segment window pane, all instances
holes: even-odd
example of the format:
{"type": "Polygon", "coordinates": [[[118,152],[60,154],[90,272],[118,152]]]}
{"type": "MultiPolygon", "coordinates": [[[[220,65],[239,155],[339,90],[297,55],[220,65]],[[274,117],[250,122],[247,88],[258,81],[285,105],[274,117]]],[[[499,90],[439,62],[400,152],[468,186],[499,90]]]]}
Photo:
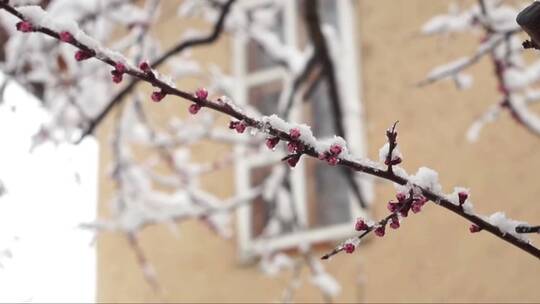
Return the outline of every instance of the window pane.
{"type": "MultiPolygon", "coordinates": [[[[247,63],[249,73],[255,72],[269,68],[274,67],[278,65],[276,61],[269,55],[267,51],[263,48],[264,46],[254,39],[249,39],[247,46],[247,55],[248,65],[247,63]]],[[[273,18],[275,18],[275,22],[273,25],[269,25],[268,30],[275,34],[281,43],[284,43],[284,38],[283,15],[282,11],[278,11],[280,12],[276,12],[273,18]]],[[[260,18],[256,13],[252,14],[253,18],[260,18]]]]}
{"type": "Polygon", "coordinates": [[[256,86],[250,88],[248,94],[248,102],[264,115],[270,115],[277,112],[278,103],[281,91],[282,91],[282,80],[277,80],[275,81],[256,86]]]}
{"type": "MultiPolygon", "coordinates": [[[[261,236],[264,232],[268,233],[272,236],[290,232],[294,229],[292,219],[294,215],[292,197],[290,194],[290,189],[287,175],[286,174],[282,187],[278,188],[278,193],[274,193],[274,198],[270,201],[265,201],[262,197],[258,197],[252,204],[252,232],[255,237],[261,236]],[[286,195],[288,199],[283,200],[283,195],[286,195]]],[[[250,180],[252,187],[262,185],[265,181],[272,173],[275,166],[254,167],[250,172],[250,180]]]]}
{"type": "MultiPolygon", "coordinates": [[[[347,222],[350,220],[349,185],[346,175],[346,171],[339,167],[331,167],[326,164],[316,161],[307,161],[306,172],[308,177],[307,184],[308,209],[310,210],[310,227],[316,227],[347,222]]],[[[328,98],[326,82],[322,81],[315,90],[312,97],[308,100],[304,107],[304,113],[306,122],[312,126],[312,130],[315,136],[320,138],[332,136],[336,134],[336,118],[330,99],[328,98]]]]}

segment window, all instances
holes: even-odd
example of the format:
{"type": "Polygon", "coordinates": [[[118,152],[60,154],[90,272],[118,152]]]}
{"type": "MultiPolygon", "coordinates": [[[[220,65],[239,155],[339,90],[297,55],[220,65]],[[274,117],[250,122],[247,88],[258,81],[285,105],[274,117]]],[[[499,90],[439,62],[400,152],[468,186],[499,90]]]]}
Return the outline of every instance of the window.
{"type": "MultiPolygon", "coordinates": [[[[280,184],[269,197],[257,199],[253,202],[238,209],[237,218],[238,241],[241,261],[248,261],[267,250],[287,249],[297,246],[300,238],[312,243],[340,240],[351,235],[354,221],[358,216],[365,216],[367,203],[371,200],[372,185],[369,181],[339,167],[330,167],[318,161],[305,158],[292,171],[283,165],[274,165],[285,153],[260,152],[239,160],[235,167],[237,192],[242,193],[251,188],[259,185],[270,177],[278,179],[280,184]],[[295,218],[301,227],[294,227],[291,217],[295,218]],[[276,220],[276,214],[284,214],[276,220]]],[[[306,123],[312,126],[312,130],[317,137],[325,137],[337,134],[337,124],[341,124],[351,151],[357,156],[365,156],[366,150],[359,80],[356,70],[349,67],[358,67],[355,39],[340,39],[344,37],[356,37],[353,14],[353,0],[338,1],[320,1],[322,22],[332,25],[336,29],[340,55],[338,62],[334,62],[340,91],[348,93],[347,98],[341,98],[342,117],[336,116],[329,99],[325,81],[318,81],[309,97],[305,101],[295,100],[288,116],[289,120],[306,123]]],[[[286,71],[286,64],[268,55],[269,50],[263,48],[259,42],[245,35],[238,35],[234,40],[233,60],[235,77],[237,81],[234,94],[235,100],[240,104],[254,108],[263,115],[283,112],[283,96],[291,77],[286,71]]],[[[279,1],[245,0],[239,3],[248,18],[260,8],[277,7],[272,18],[276,21],[267,28],[285,49],[292,48],[304,51],[307,39],[302,19],[301,1],[279,1]]],[[[239,146],[236,151],[243,156],[248,148],[239,146]]]]}

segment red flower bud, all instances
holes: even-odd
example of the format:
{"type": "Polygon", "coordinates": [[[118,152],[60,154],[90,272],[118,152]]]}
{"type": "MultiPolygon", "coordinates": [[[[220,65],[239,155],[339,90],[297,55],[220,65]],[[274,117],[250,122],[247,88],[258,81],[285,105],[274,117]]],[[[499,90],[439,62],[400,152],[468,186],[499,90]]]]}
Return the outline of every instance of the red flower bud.
{"type": "Polygon", "coordinates": [[[298,128],[294,128],[289,131],[289,133],[290,137],[294,140],[298,139],[300,137],[301,133],[299,129],[298,128]]]}
{"type": "Polygon", "coordinates": [[[150,72],[151,70],[149,63],[146,61],[144,61],[139,64],[139,68],[144,72],[150,72]]]}
{"type": "Polygon", "coordinates": [[[330,153],[337,156],[338,155],[342,152],[342,148],[341,146],[337,144],[333,144],[330,148],[330,153]]]}
{"type": "Polygon", "coordinates": [[[474,224],[473,224],[469,227],[469,231],[472,233],[476,233],[482,230],[480,227],[474,224]]]}
{"type": "Polygon", "coordinates": [[[204,88],[200,88],[196,90],[195,95],[199,100],[206,100],[206,99],[208,96],[208,91],[204,88]]]}
{"type": "Polygon", "coordinates": [[[159,102],[167,95],[163,92],[161,91],[157,91],[152,93],[151,98],[154,102],[159,102]]]}
{"type": "Polygon", "coordinates": [[[267,138],[265,142],[267,147],[272,150],[274,150],[277,144],[279,143],[280,139],[277,137],[270,137],[272,138],[267,138]]]}
{"type": "Polygon", "coordinates": [[[468,197],[468,193],[463,191],[458,193],[459,203],[460,206],[464,204],[468,197]]]}
{"type": "Polygon", "coordinates": [[[73,41],[73,37],[71,33],[66,31],[63,31],[59,33],[59,37],[61,41],[68,43],[72,42],[73,41]]]}
{"type": "Polygon", "coordinates": [[[112,72],[111,70],[112,77],[112,81],[115,83],[119,83],[121,82],[123,78],[123,74],[120,73],[115,70],[113,70],[112,72]]]}
{"type": "Polygon", "coordinates": [[[297,164],[300,158],[300,154],[295,154],[297,155],[293,155],[287,158],[287,162],[290,167],[295,167],[297,164]]]}
{"type": "Polygon", "coordinates": [[[349,254],[353,253],[355,250],[355,245],[354,245],[350,243],[346,243],[343,248],[344,248],[344,251],[349,254]]]}
{"type": "Polygon", "coordinates": [[[365,220],[358,218],[355,224],[355,229],[356,231],[360,231],[367,230],[369,228],[367,224],[363,221],[365,220]]]}
{"type": "Polygon", "coordinates": [[[328,164],[331,166],[335,166],[339,163],[339,159],[337,157],[333,156],[329,156],[327,159],[328,164]]]}
{"type": "Polygon", "coordinates": [[[21,21],[16,24],[16,28],[17,30],[25,33],[33,31],[33,26],[30,22],[26,21],[21,21]]]}
{"type": "Polygon", "coordinates": [[[376,228],[374,232],[377,236],[382,237],[385,235],[385,226],[380,226],[376,228]]]}
{"type": "Polygon", "coordinates": [[[241,121],[240,121],[236,124],[235,128],[238,133],[243,133],[245,131],[246,127],[247,127],[245,123],[241,121]]]}
{"type": "Polygon", "coordinates": [[[416,214],[420,212],[422,207],[422,204],[417,202],[414,202],[411,206],[411,211],[416,214]]]}
{"type": "Polygon", "coordinates": [[[95,55],[91,52],[82,50],[80,50],[76,52],[74,58],[75,56],[76,61],[82,61],[90,58],[94,56],[95,55]]]}
{"type": "Polygon", "coordinates": [[[400,202],[404,201],[406,198],[406,194],[401,192],[396,194],[396,199],[400,202]]]}
{"type": "Polygon", "coordinates": [[[388,225],[393,229],[397,229],[401,226],[400,225],[399,221],[393,221],[388,225]]]}
{"type": "Polygon", "coordinates": [[[400,203],[396,203],[391,201],[389,203],[388,201],[387,208],[391,213],[396,212],[399,208],[401,204],[400,203]]]}
{"type": "Polygon", "coordinates": [[[304,148],[304,146],[302,143],[294,141],[292,141],[287,144],[287,148],[289,153],[295,153],[302,152],[304,148]]]}
{"type": "Polygon", "coordinates": [[[122,74],[126,72],[126,66],[122,63],[118,62],[117,64],[116,62],[115,69],[118,73],[122,74]]]}
{"type": "Polygon", "coordinates": [[[198,104],[191,104],[188,109],[189,113],[194,115],[198,113],[201,108],[202,107],[198,104]]]}

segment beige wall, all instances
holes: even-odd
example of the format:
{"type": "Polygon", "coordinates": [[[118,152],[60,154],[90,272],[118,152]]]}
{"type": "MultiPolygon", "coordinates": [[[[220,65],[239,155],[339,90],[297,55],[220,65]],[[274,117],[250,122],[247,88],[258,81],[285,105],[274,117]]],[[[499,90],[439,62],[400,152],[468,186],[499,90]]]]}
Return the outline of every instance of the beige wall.
{"type": "MultiPolygon", "coordinates": [[[[418,28],[432,15],[446,11],[449,1],[417,0],[358,0],[359,28],[361,35],[365,103],[367,113],[369,156],[376,159],[378,149],[384,142],[384,131],[394,120],[400,120],[399,143],[405,158],[403,166],[411,173],[421,166],[428,166],[440,172],[442,185],[449,193],[456,184],[470,187],[477,211],[484,213],[505,210],[511,217],[535,223],[540,222],[540,190],[537,173],[540,168],[540,140],[518,125],[506,114],[483,130],[479,142],[472,144],[465,141],[465,133],[470,123],[491,104],[498,99],[491,67],[486,59],[470,70],[475,78],[473,89],[458,92],[449,81],[421,89],[412,86],[434,66],[470,53],[478,44],[478,37],[465,36],[446,39],[417,37],[418,28]]],[[[382,239],[370,239],[355,255],[340,255],[324,264],[344,286],[339,301],[498,301],[540,301],[538,286],[540,263],[532,257],[486,233],[469,234],[467,222],[436,206],[428,205],[422,213],[408,218],[398,231],[389,233],[382,239]]],[[[98,241],[98,300],[107,302],[126,301],[185,301],[242,302],[278,300],[290,274],[275,279],[266,277],[255,267],[241,267],[236,262],[234,242],[218,238],[196,221],[179,224],[180,235],[176,237],[164,226],[149,227],[140,235],[143,248],[156,268],[163,292],[155,294],[144,281],[133,254],[121,235],[103,234],[98,241]]],[[[113,187],[111,180],[107,175],[111,157],[108,141],[111,125],[110,119],[99,131],[102,144],[100,191],[100,214],[105,215],[113,187]]],[[[205,179],[206,188],[223,198],[233,193],[232,175],[231,171],[220,171],[205,179]]],[[[196,51],[196,57],[215,60],[227,67],[229,42],[223,38],[218,45],[196,51]]],[[[171,113],[185,113],[183,103],[166,100],[158,105],[147,103],[152,117],[164,119],[171,113]]],[[[381,181],[376,187],[375,217],[385,215],[385,202],[393,196],[393,186],[381,181]]],[[[165,44],[172,44],[186,25],[176,19],[164,22],[159,29],[165,44]]],[[[319,293],[308,283],[304,283],[295,301],[321,301],[319,293]]],[[[216,158],[219,150],[207,144],[196,150],[199,160],[216,158]]],[[[180,85],[189,88],[197,84],[188,82],[180,85]]]]}

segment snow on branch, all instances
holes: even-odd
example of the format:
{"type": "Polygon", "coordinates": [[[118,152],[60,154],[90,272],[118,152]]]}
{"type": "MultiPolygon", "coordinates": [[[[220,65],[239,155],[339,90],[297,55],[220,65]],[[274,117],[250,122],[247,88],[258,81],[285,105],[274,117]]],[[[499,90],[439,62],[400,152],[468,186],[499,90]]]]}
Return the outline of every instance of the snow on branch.
{"type": "MultiPolygon", "coordinates": [[[[69,39],[65,39],[65,30],[77,30],[55,22],[49,18],[45,12],[34,8],[15,8],[3,0],[0,7],[22,20],[16,25],[21,32],[37,32],[70,44],[78,49],[76,56],[80,61],[93,58],[113,67],[113,78],[117,75],[129,75],[152,85],[155,89],[151,99],[155,102],[159,102],[167,95],[177,96],[193,104],[189,110],[194,114],[207,108],[226,114],[232,118],[230,128],[241,134],[247,129],[255,129],[268,135],[268,145],[274,147],[281,141],[287,143],[289,155],[283,159],[293,168],[302,157],[312,157],[325,161],[330,165],[339,165],[354,171],[360,172],[388,180],[400,186],[396,202],[392,202],[391,213],[379,222],[358,224],[356,229],[364,231],[354,242],[373,230],[380,236],[384,235],[384,227],[388,224],[398,229],[400,219],[409,211],[420,211],[425,202],[430,201],[472,222],[471,233],[484,230],[540,259],[540,250],[516,232],[516,228],[524,226],[522,222],[509,220],[500,212],[489,217],[485,217],[475,214],[468,199],[468,193],[460,193],[445,196],[437,180],[438,174],[431,169],[419,168],[417,175],[407,175],[404,170],[395,164],[391,142],[398,138],[395,126],[388,130],[390,163],[386,167],[382,164],[366,159],[359,159],[348,153],[346,142],[340,137],[319,140],[313,136],[309,126],[286,122],[275,115],[258,118],[248,115],[228,99],[220,98],[214,100],[208,98],[208,93],[201,90],[194,93],[184,91],[175,87],[164,77],[144,63],[137,66],[131,64],[121,55],[105,48],[96,41],[80,32],[70,33],[69,39]],[[22,12],[29,13],[28,17],[22,12]]],[[[344,243],[324,258],[342,251],[352,252],[351,243],[344,243]]]]}

